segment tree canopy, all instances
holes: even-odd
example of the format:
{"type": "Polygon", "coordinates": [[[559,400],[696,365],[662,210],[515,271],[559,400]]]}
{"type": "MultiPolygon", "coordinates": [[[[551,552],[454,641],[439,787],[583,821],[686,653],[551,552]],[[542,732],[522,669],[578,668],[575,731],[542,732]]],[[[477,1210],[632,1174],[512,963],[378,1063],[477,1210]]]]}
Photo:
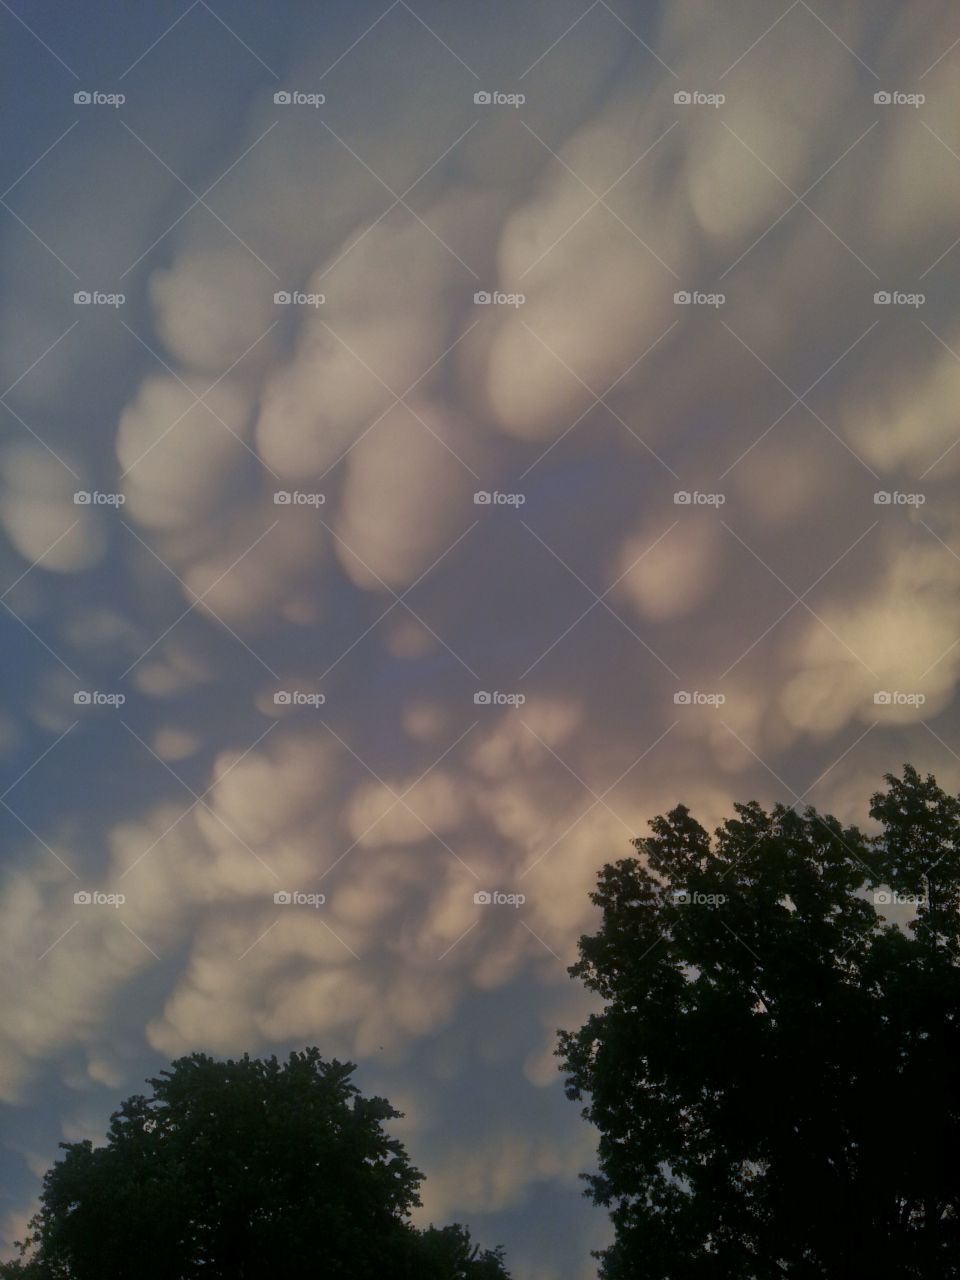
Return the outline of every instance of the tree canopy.
{"type": "Polygon", "coordinates": [[[580,961],[569,971],[602,999],[604,1008],[559,1039],[569,1098],[585,1101],[584,1115],[600,1129],[598,1172],[587,1176],[589,1196],[611,1210],[615,1242],[599,1255],[606,1280],[774,1280],[878,1276],[922,1279],[960,1277],[960,821],[959,801],[909,766],[870,802],[878,833],[870,836],[817,811],[739,803],[711,838],[682,805],[650,822],[653,837],[635,840],[636,855],[603,867],[593,899],[603,914],[598,933],[579,940],[580,961]]]}
{"type": "Polygon", "coordinates": [[[39,1280],[269,1280],[319,1276],[368,1280],[508,1280],[500,1249],[481,1252],[461,1225],[417,1231],[409,1221],[422,1179],[400,1142],[388,1136],[383,1123],[400,1116],[383,1097],[364,1098],[351,1080],[354,1064],[323,1060],[314,1047],[279,1062],[276,1057],[223,1062],[199,1053],[179,1059],[149,1082],[153,1094],[131,1096],[112,1117],[105,1145],[95,1147],[88,1141],[60,1145],[66,1153],[45,1175],[40,1207],[20,1261],[0,1265],[0,1276],[39,1280]]]}

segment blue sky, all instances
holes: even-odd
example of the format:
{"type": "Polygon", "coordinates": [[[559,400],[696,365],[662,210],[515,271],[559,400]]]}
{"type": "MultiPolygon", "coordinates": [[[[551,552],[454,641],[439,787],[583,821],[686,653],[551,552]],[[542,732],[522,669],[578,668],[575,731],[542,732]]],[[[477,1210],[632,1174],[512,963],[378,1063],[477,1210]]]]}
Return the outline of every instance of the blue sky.
{"type": "Polygon", "coordinates": [[[485,1244],[504,1243],[517,1280],[586,1280],[608,1228],[580,1194],[596,1139],[564,1096],[554,1054],[556,1028],[577,1026],[591,1006],[565,970],[595,919],[587,896],[603,862],[626,855],[650,817],[682,801],[709,827],[738,799],[808,803],[863,823],[868,794],[907,758],[957,789],[960,562],[956,203],[960,188],[957,19],[945,3],[821,5],[558,3],[206,4],[138,6],[0,5],[4,155],[0,210],[0,558],[5,689],[0,718],[4,853],[0,1093],[6,1110],[1,1224],[8,1243],[20,1235],[58,1141],[102,1135],[109,1112],[171,1056],[277,1052],[308,1043],[359,1064],[358,1080],[407,1112],[398,1129],[426,1178],[423,1221],[466,1220],[485,1244]],[[274,897],[323,894],[321,906],[274,897]]]}

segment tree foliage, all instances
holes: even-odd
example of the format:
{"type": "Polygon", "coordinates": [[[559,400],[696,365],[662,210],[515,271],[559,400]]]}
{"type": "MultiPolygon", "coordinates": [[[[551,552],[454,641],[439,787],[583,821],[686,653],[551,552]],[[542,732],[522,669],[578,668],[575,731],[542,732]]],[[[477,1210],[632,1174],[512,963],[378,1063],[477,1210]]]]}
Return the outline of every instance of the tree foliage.
{"type": "Polygon", "coordinates": [[[682,805],[650,822],[653,837],[635,841],[637,855],[603,867],[593,900],[603,913],[598,933],[580,940],[580,960],[570,971],[605,1003],[578,1031],[559,1033],[568,1097],[586,1101],[584,1114],[600,1131],[598,1174],[588,1176],[589,1195],[611,1210],[616,1239],[599,1257],[607,1280],[804,1280],[875,1275],[922,1280],[960,1276],[960,878],[960,803],[910,766],[872,798],[870,813],[881,829],[873,837],[816,812],[739,803],[712,839],[682,805]]]}
{"type": "Polygon", "coordinates": [[[45,1175],[40,1208],[21,1259],[0,1272],[24,1280],[268,1280],[320,1275],[362,1280],[494,1280],[507,1277],[500,1250],[480,1252],[461,1225],[419,1232],[408,1222],[423,1176],[410,1164],[402,1143],[387,1135],[383,1123],[400,1116],[383,1097],[364,1098],[351,1080],[354,1065],[323,1060],[315,1047],[280,1062],[274,1057],[221,1062],[199,1053],[178,1060],[151,1081],[152,1094],[130,1096],[111,1118],[106,1144],[95,1148],[89,1141],[61,1145],[66,1154],[45,1175]]]}

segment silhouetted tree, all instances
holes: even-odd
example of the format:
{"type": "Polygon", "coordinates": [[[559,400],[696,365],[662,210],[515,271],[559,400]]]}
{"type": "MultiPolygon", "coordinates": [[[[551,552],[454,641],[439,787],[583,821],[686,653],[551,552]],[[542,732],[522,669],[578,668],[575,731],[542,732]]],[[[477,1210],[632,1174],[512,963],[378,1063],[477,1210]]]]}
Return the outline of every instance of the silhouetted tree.
{"type": "Polygon", "coordinates": [[[387,1136],[382,1124],[400,1115],[382,1097],[364,1098],[351,1080],[354,1064],[324,1061],[315,1047],[280,1062],[275,1058],[220,1062],[200,1053],[179,1059],[150,1083],[153,1095],[129,1097],[111,1119],[106,1145],[95,1148],[89,1141],[61,1145],[66,1153],[45,1175],[40,1207],[23,1261],[7,1264],[1,1275],[40,1280],[295,1280],[302,1276],[370,1280],[497,1280],[507,1277],[500,1250],[480,1252],[463,1226],[418,1231],[408,1223],[423,1176],[410,1164],[402,1143],[387,1136]]]}
{"type": "Polygon", "coordinates": [[[610,1209],[616,1240],[600,1257],[602,1275],[612,1280],[770,1280],[881,1276],[929,1280],[960,1275],[960,803],[909,766],[873,798],[870,813],[882,830],[872,838],[815,811],[742,804],[711,838],[682,805],[650,822],[654,838],[636,840],[637,855],[603,867],[593,900],[603,911],[598,933],[580,940],[580,960],[570,971],[603,999],[604,1007],[575,1032],[559,1033],[568,1097],[587,1101],[583,1114],[600,1129],[599,1173],[588,1177],[591,1198],[610,1209]]]}

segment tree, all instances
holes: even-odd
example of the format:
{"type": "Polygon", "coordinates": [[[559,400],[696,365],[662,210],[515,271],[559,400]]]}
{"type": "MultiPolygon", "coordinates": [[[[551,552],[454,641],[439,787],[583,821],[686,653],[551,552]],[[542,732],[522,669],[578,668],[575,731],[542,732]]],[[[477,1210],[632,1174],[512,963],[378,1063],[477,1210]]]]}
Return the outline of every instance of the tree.
{"type": "Polygon", "coordinates": [[[682,805],[650,822],[653,838],[633,841],[638,854],[602,868],[593,900],[603,913],[598,933],[580,938],[580,961],[569,970],[605,1003],[578,1031],[559,1033],[567,1093],[600,1130],[598,1174],[588,1176],[588,1195],[611,1210],[615,1243],[599,1255],[606,1280],[805,1280],[856,1277],[960,1277],[960,803],[909,766],[872,799],[870,814],[881,830],[871,837],[813,810],[740,804],[711,838],[682,805]]]}
{"type": "Polygon", "coordinates": [[[130,1096],[111,1118],[106,1145],[95,1148],[89,1141],[60,1145],[66,1153],[45,1175],[39,1210],[23,1258],[0,1273],[29,1280],[271,1280],[320,1275],[355,1280],[509,1280],[499,1251],[481,1253],[462,1226],[416,1231],[408,1221],[422,1180],[400,1142],[387,1136],[383,1122],[400,1116],[383,1097],[364,1098],[351,1080],[354,1064],[324,1061],[315,1047],[280,1062],[275,1058],[220,1062],[199,1053],[178,1060],[150,1081],[152,1096],[130,1096]]]}

